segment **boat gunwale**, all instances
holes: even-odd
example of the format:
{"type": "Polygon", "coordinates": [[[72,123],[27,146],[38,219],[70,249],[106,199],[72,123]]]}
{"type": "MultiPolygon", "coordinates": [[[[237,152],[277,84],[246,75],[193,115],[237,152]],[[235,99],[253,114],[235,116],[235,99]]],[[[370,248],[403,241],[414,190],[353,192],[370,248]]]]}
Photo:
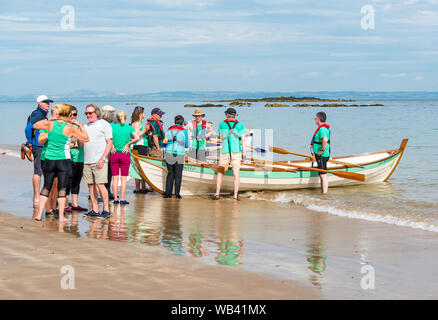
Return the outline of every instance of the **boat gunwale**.
{"type": "MultiPolygon", "coordinates": [[[[335,159],[342,159],[358,157],[367,156],[385,153],[389,154],[388,156],[374,161],[361,163],[357,164],[363,166],[370,165],[390,159],[397,156],[398,154],[403,153],[407,143],[407,139],[403,139],[401,145],[399,149],[392,149],[388,150],[369,153],[365,153],[347,156],[332,158],[335,159]]],[[[132,155],[134,155],[134,158],[147,159],[158,161],[164,161],[164,159],[154,157],[146,156],[138,154],[137,150],[132,150],[132,155]]],[[[278,161],[273,163],[279,165],[289,163],[287,164],[294,163],[310,162],[307,160],[298,160],[294,161],[278,161]]],[[[190,163],[183,164],[198,167],[203,167],[207,168],[209,167],[202,164],[190,163]]],[[[342,165],[338,167],[332,167],[328,170],[348,169],[348,166],[342,165]]],[[[268,171],[284,172],[284,168],[277,168],[273,165],[271,170],[268,171]],[[280,169],[282,170],[275,170],[280,169]]],[[[252,168],[241,168],[240,171],[261,171],[260,169],[252,168]]],[[[292,169],[287,172],[295,173],[299,171],[313,171],[299,168],[295,170],[292,169]]],[[[153,165],[167,171],[164,167],[153,164],[153,165]]],[[[397,166],[401,158],[400,157],[395,168],[397,166]]],[[[244,165],[246,163],[241,163],[244,165]]]]}

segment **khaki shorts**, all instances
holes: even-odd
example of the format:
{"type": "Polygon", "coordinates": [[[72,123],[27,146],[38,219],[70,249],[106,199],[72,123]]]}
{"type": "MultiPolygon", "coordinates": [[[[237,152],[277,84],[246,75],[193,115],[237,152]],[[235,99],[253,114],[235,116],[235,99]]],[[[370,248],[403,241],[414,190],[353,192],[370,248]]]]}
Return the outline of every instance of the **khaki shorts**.
{"type": "Polygon", "coordinates": [[[238,153],[231,153],[231,161],[230,158],[230,153],[221,153],[219,162],[219,166],[225,167],[225,169],[228,169],[230,162],[234,172],[234,170],[238,170],[239,172],[242,159],[242,153],[240,152],[238,153]]]}
{"type": "Polygon", "coordinates": [[[162,153],[161,149],[155,149],[149,148],[148,151],[148,155],[151,157],[159,158],[163,158],[163,151],[162,153]]]}
{"type": "Polygon", "coordinates": [[[83,173],[83,181],[88,184],[103,184],[108,183],[108,164],[109,163],[105,162],[103,168],[99,170],[98,168],[97,170],[97,164],[84,164],[83,173]]]}

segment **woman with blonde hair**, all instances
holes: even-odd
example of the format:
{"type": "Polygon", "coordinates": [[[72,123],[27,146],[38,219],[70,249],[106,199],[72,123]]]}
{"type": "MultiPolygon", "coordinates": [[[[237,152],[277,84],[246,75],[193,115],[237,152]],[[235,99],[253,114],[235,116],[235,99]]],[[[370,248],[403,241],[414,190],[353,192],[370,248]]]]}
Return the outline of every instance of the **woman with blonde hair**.
{"type": "MultiPolygon", "coordinates": [[[[131,119],[131,126],[135,129],[137,133],[140,138],[133,146],[133,150],[135,150],[141,155],[148,156],[148,136],[151,131],[150,125],[149,123],[143,124],[142,122],[145,116],[145,111],[144,107],[140,106],[136,106],[132,114],[131,119]]],[[[146,193],[150,191],[146,187],[146,183],[139,174],[137,168],[133,162],[130,167],[130,176],[134,178],[136,187],[133,193],[146,193]]]]}
{"type": "Polygon", "coordinates": [[[88,142],[89,138],[87,133],[82,124],[76,120],[68,118],[73,106],[66,104],[59,104],[59,119],[42,120],[34,124],[34,129],[44,130],[48,130],[48,137],[47,146],[45,154],[45,174],[44,185],[40,195],[40,203],[35,220],[41,221],[43,212],[55,177],[58,177],[58,199],[59,221],[64,222],[69,221],[63,217],[66,199],[66,190],[69,182],[70,168],[70,146],[71,138],[74,137],[84,142],[88,142]]]}
{"type": "MultiPolygon", "coordinates": [[[[57,198],[57,191],[58,179],[55,177],[46,205],[46,211],[45,216],[52,215],[57,216],[56,212],[57,204],[56,206],[57,198]]],[[[41,167],[43,172],[43,176],[45,176],[45,166],[44,168],[45,160],[45,153],[47,148],[48,134],[47,130],[39,130],[38,143],[43,145],[40,160],[41,158],[41,167]]],[[[53,105],[51,108],[51,119],[59,119],[59,105],[53,105]]]]}
{"type": "Polygon", "coordinates": [[[112,185],[114,197],[114,204],[129,204],[125,197],[127,181],[127,177],[129,173],[130,160],[130,146],[139,140],[139,137],[135,129],[130,125],[126,123],[126,111],[120,110],[116,113],[117,123],[111,125],[113,132],[113,147],[111,152],[110,165],[112,177],[112,185]],[[120,201],[118,195],[118,187],[119,175],[121,178],[121,188],[120,201]]]}

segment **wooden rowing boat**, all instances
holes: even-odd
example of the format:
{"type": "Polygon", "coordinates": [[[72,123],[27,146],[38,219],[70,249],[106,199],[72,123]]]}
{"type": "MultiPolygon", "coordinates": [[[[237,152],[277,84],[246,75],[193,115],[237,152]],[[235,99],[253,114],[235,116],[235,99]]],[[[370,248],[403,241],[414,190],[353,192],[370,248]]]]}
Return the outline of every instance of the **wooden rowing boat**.
{"type": "MultiPolygon", "coordinates": [[[[308,188],[320,188],[320,182],[318,172],[311,171],[301,167],[311,167],[313,162],[306,160],[280,161],[260,166],[259,160],[256,167],[253,162],[248,164],[242,163],[240,174],[240,191],[252,191],[271,190],[275,191],[308,188]],[[300,165],[299,169],[295,169],[286,164],[300,165]]],[[[360,165],[356,167],[350,167],[335,163],[328,163],[328,170],[333,170],[359,173],[365,175],[365,182],[344,178],[331,174],[327,175],[330,187],[348,186],[362,184],[372,184],[387,181],[393,173],[400,161],[409,139],[404,139],[398,149],[340,157],[335,157],[334,159],[360,165]]],[[[181,191],[181,195],[192,195],[211,194],[215,192],[216,172],[206,165],[194,163],[186,163],[184,167],[181,191]]],[[[164,193],[167,170],[164,160],[140,155],[134,150],[132,156],[142,178],[157,192],[164,193]]],[[[233,192],[233,170],[227,170],[224,176],[221,191],[226,193],[233,192]]]]}

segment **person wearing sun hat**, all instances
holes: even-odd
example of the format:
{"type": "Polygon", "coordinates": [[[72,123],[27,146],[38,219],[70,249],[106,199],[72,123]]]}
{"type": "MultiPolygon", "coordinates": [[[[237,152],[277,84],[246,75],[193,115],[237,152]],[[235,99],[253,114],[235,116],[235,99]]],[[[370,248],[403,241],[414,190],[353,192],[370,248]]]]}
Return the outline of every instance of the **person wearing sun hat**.
{"type": "Polygon", "coordinates": [[[190,158],[195,159],[201,161],[206,161],[206,140],[209,135],[207,132],[207,121],[203,119],[205,115],[201,109],[196,109],[192,115],[195,119],[189,123],[188,123],[186,128],[189,133],[191,142],[189,152],[188,154],[190,158]]]}
{"type": "Polygon", "coordinates": [[[39,95],[36,100],[38,106],[31,114],[28,119],[27,124],[25,130],[25,134],[28,146],[31,146],[33,158],[34,166],[34,172],[32,180],[33,190],[33,203],[34,207],[38,207],[39,203],[39,197],[41,181],[42,170],[41,163],[41,154],[43,147],[42,145],[38,143],[39,130],[34,129],[33,125],[40,120],[47,119],[47,115],[50,105],[53,101],[45,95],[39,95]]]}

